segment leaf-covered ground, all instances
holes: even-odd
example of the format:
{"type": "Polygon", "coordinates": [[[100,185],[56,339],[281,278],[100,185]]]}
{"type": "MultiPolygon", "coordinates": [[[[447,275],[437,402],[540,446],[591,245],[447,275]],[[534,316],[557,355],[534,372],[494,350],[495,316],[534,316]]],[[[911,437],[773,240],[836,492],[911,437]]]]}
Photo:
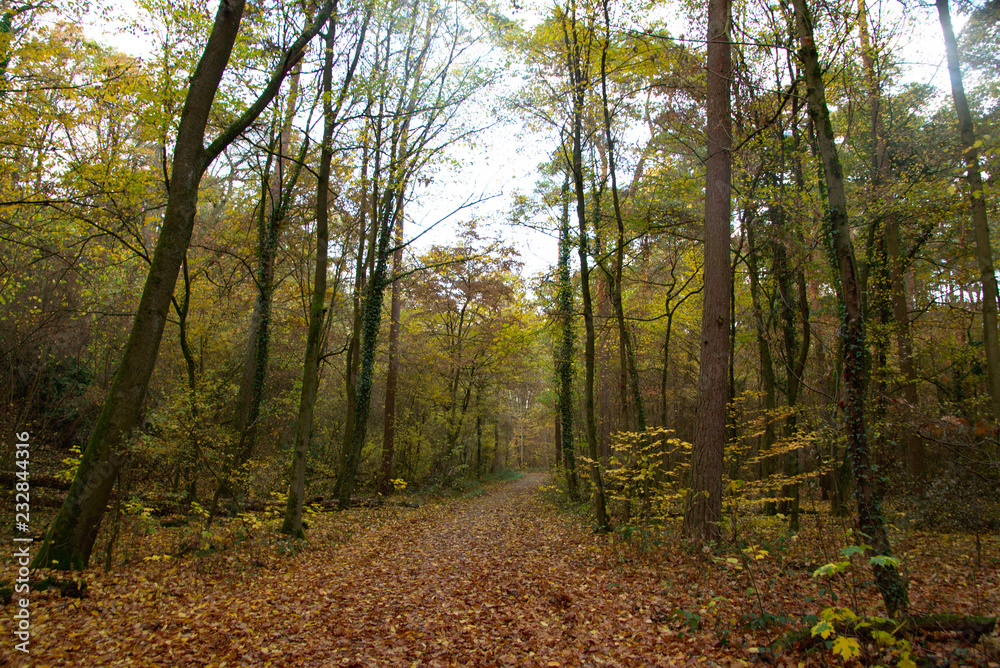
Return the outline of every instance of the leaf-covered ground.
{"type": "MultiPolygon", "coordinates": [[[[561,512],[539,492],[543,476],[529,475],[517,481],[490,486],[477,496],[411,508],[389,507],[312,515],[308,544],[278,540],[261,521],[236,521],[225,529],[232,540],[213,551],[175,556],[192,532],[161,530],[141,542],[128,565],[85,573],[89,595],[81,600],[46,592],[31,592],[33,635],[29,662],[13,651],[10,637],[0,645],[0,664],[46,666],[740,666],[765,661],[779,665],[816,666],[840,662],[820,647],[796,647],[773,658],[758,649],[833,602],[875,615],[879,608],[873,591],[848,573],[828,582],[811,576],[816,564],[837,558],[836,530],[830,527],[804,528],[796,540],[775,538],[776,545],[695,555],[677,545],[642,551],[614,537],[594,535],[577,516],[561,512]]],[[[996,614],[1000,607],[997,538],[981,539],[979,567],[967,539],[913,535],[904,549],[907,562],[920,565],[911,575],[911,599],[918,610],[996,614]]],[[[987,644],[969,645],[944,634],[913,638],[915,656],[930,665],[996,666],[987,644]]],[[[876,662],[878,650],[861,644],[867,653],[847,665],[876,662]]]]}

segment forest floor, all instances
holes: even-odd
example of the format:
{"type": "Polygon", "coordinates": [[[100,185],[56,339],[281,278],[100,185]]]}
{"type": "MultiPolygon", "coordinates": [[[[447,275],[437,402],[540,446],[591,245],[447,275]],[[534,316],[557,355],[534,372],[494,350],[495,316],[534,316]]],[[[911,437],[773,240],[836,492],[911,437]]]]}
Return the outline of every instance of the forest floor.
{"type": "MultiPolygon", "coordinates": [[[[309,515],[308,542],[290,542],[272,533],[274,518],[251,515],[201,533],[201,527],[155,528],[155,519],[119,546],[128,562],[84,572],[88,595],[75,599],[51,590],[30,592],[32,638],[28,657],[14,651],[10,632],[0,643],[0,665],[75,666],[616,666],[870,665],[898,661],[898,649],[858,642],[861,655],[844,663],[819,642],[772,654],[763,649],[790,628],[809,626],[839,591],[838,603],[862,613],[879,614],[875,593],[850,571],[828,582],[812,576],[816,565],[839,559],[832,527],[803,528],[795,540],[772,531],[770,543],[715,553],[695,553],[677,545],[654,549],[592,532],[581,517],[557,508],[539,473],[515,481],[488,485],[461,498],[433,501],[414,508],[393,506],[309,515]]],[[[1000,609],[1000,545],[995,536],[982,538],[978,556],[966,538],[911,534],[901,549],[910,563],[911,601],[921,611],[995,615],[1000,609]]],[[[910,638],[918,665],[996,666],[995,637],[972,645],[944,632],[910,638]]],[[[13,607],[5,606],[3,616],[10,621],[13,607]]]]}

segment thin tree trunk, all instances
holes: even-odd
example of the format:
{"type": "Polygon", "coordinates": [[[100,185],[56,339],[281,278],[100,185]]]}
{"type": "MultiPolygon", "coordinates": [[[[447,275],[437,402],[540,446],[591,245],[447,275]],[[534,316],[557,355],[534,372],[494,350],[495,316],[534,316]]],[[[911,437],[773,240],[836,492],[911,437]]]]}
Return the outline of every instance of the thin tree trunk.
{"type": "Polygon", "coordinates": [[[388,369],[387,373],[383,438],[382,467],[377,489],[380,494],[387,495],[392,491],[391,479],[395,445],[396,421],[396,399],[399,365],[399,336],[401,307],[400,284],[399,275],[402,271],[403,237],[403,226],[402,203],[400,202],[397,214],[395,237],[396,249],[393,254],[393,280],[391,290],[391,298],[389,332],[388,369]]]}
{"type": "Polygon", "coordinates": [[[563,208],[560,220],[557,297],[558,317],[561,337],[556,364],[556,368],[559,381],[559,419],[557,423],[558,445],[564,465],[568,494],[571,500],[578,500],[579,493],[576,466],[573,424],[573,394],[572,390],[574,350],[573,313],[573,298],[569,262],[571,242],[569,232],[569,175],[567,171],[562,189],[562,198],[563,208]]]}
{"type": "MultiPolygon", "coordinates": [[[[613,207],[617,228],[614,275],[611,295],[619,332],[619,351],[620,363],[623,375],[627,374],[632,389],[632,406],[638,431],[646,432],[646,414],[638,374],[632,340],[625,321],[623,303],[623,273],[625,240],[624,223],[617,182],[615,147],[612,129],[612,121],[607,89],[607,56],[610,48],[611,30],[608,0],[602,0],[602,6],[605,22],[605,37],[601,54],[601,94],[604,128],[611,185],[613,207]]],[[[627,406],[625,387],[622,387],[622,405],[627,406]]],[[[623,415],[624,425],[629,425],[628,415],[623,415]]]]}
{"type": "MultiPolygon", "coordinates": [[[[277,176],[263,190],[268,206],[262,206],[258,230],[257,296],[251,318],[244,359],[243,370],[235,410],[235,431],[239,438],[230,474],[236,473],[251,457],[256,444],[258,420],[263,401],[268,362],[274,266],[279,239],[291,194],[295,187],[309,138],[303,141],[303,148],[289,178],[285,180],[285,171],[290,160],[285,153],[289,148],[293,119],[297,101],[300,66],[297,65],[291,75],[286,109],[278,137],[277,176]]],[[[269,156],[264,177],[265,181],[274,176],[270,172],[271,160],[269,156]]]]}
{"type": "MultiPolygon", "coordinates": [[[[869,457],[868,437],[864,413],[863,383],[865,340],[859,284],[848,220],[844,180],[825,95],[825,89],[812,27],[812,21],[805,0],[794,0],[795,20],[800,46],[799,53],[807,84],[807,100],[823,166],[829,205],[827,216],[831,244],[840,283],[843,307],[842,339],[845,389],[844,410],[847,427],[847,447],[854,480],[860,530],[870,545],[869,554],[886,557],[892,556],[882,514],[881,503],[869,457]]],[[[906,586],[896,567],[889,563],[873,565],[876,583],[890,616],[906,611],[908,604],[906,586]]]]}
{"type": "Polygon", "coordinates": [[[332,28],[327,31],[325,43],[325,54],[322,79],[323,91],[324,126],[318,175],[315,211],[316,229],[316,258],[301,392],[285,517],[281,532],[303,538],[302,516],[305,493],[305,471],[311,437],[315,404],[319,382],[319,367],[322,334],[325,316],[329,230],[329,199],[333,133],[335,125],[332,96],[333,54],[335,32],[332,28]]]}
{"type": "MultiPolygon", "coordinates": [[[[178,317],[178,323],[179,343],[185,363],[190,406],[189,411],[192,420],[198,415],[196,374],[197,366],[188,336],[188,318],[190,306],[191,280],[186,253],[182,261],[181,273],[184,289],[184,294],[182,299],[179,303],[174,295],[171,299],[178,317]]],[[[196,474],[197,470],[198,450],[196,437],[192,433],[189,437],[190,447],[185,460],[181,465],[187,485],[187,502],[196,501],[197,493],[196,474]]]]}
{"type": "Polygon", "coordinates": [[[704,243],[704,290],[696,423],[691,464],[690,492],[685,506],[684,533],[698,543],[718,539],[720,535],[723,463],[726,429],[727,373],[729,352],[731,284],[730,262],[731,170],[732,123],[731,118],[731,59],[730,24],[731,5],[729,0],[709,0],[708,12],[707,95],[707,144],[704,243]]]}
{"type": "MultiPolygon", "coordinates": [[[[407,71],[409,89],[405,90],[392,120],[393,126],[390,142],[390,159],[385,171],[388,184],[380,184],[378,178],[373,178],[373,192],[378,193],[381,186],[385,185],[382,197],[373,197],[372,238],[370,244],[370,258],[372,262],[364,295],[359,348],[360,364],[355,392],[355,412],[350,440],[344,443],[335,490],[339,507],[345,508],[349,506],[367,432],[370,409],[377,338],[381,322],[384,293],[388,283],[387,276],[388,254],[397,216],[401,213],[412,158],[409,140],[410,123],[414,116],[423,79],[423,70],[433,37],[434,13],[428,12],[422,48],[411,64],[413,69],[407,71]]],[[[379,120],[375,147],[381,146],[381,120],[379,120]]],[[[379,151],[377,147],[375,175],[379,173],[379,151]]],[[[414,4],[412,11],[414,22],[420,5],[414,4]]],[[[384,104],[383,98],[380,102],[380,119],[384,104]]]]}
{"type": "Polygon", "coordinates": [[[577,217],[579,228],[578,250],[581,266],[581,287],[585,328],[585,364],[586,368],[585,389],[585,413],[591,481],[596,522],[599,531],[605,531],[609,528],[597,435],[594,388],[595,380],[595,333],[593,307],[590,283],[589,254],[582,152],[583,115],[587,82],[583,55],[576,24],[576,4],[572,4],[572,15],[563,17],[562,26],[572,93],[572,147],[571,166],[575,192],[577,217]]]}
{"type": "MultiPolygon", "coordinates": [[[[773,213],[775,238],[773,242],[772,263],[778,298],[784,355],[786,376],[785,389],[787,407],[793,408],[796,403],[805,361],[802,357],[795,331],[796,301],[792,293],[792,276],[784,240],[791,238],[791,232],[787,229],[786,211],[778,207],[773,213]]],[[[799,530],[799,487],[797,483],[782,485],[780,496],[782,500],[778,503],[778,512],[789,517],[789,527],[793,530],[799,530]]],[[[783,471],[786,478],[794,478],[799,472],[799,450],[793,450],[782,455],[783,471]]],[[[793,411],[786,420],[784,434],[787,439],[793,436],[796,422],[793,411]]],[[[808,330],[803,339],[808,346],[808,330]]]]}
{"type": "Polygon", "coordinates": [[[993,419],[1000,422],[1000,335],[998,331],[998,290],[993,260],[986,206],[986,193],[980,169],[978,149],[974,125],[965,92],[957,43],[952,26],[948,0],[935,0],[944,37],[955,110],[958,120],[961,143],[967,170],[966,179],[969,187],[976,245],[975,257],[979,267],[983,296],[982,302],[984,339],[987,368],[987,376],[993,419]]]}
{"type": "MultiPolygon", "coordinates": [[[[751,303],[754,316],[760,371],[761,388],[763,393],[764,431],[758,455],[761,459],[761,473],[764,478],[772,476],[775,472],[775,457],[771,454],[776,440],[776,434],[772,417],[776,409],[776,398],[774,366],[767,337],[767,327],[760,301],[760,288],[758,250],[756,235],[756,221],[747,216],[745,221],[748,245],[747,262],[750,275],[751,303]]],[[[765,503],[765,514],[774,515],[778,506],[771,500],[765,503]]]]}

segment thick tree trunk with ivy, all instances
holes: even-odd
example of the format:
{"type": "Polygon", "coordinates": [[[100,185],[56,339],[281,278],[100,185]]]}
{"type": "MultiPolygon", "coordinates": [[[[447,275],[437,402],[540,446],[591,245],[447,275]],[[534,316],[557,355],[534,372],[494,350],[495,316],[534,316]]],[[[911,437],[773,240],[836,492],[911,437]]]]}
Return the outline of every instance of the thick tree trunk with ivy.
{"type": "MultiPolygon", "coordinates": [[[[255,280],[257,292],[245,349],[242,373],[234,414],[234,430],[239,440],[232,458],[229,474],[238,476],[241,468],[251,457],[256,444],[258,420],[263,402],[270,343],[270,332],[274,266],[279,238],[308,144],[308,137],[304,141],[299,157],[286,178],[291,158],[285,153],[289,150],[293,119],[296,107],[300,67],[296,67],[290,78],[289,93],[283,119],[276,138],[277,158],[276,170],[271,169],[274,161],[269,152],[264,172],[258,221],[257,264],[255,280]]],[[[231,491],[243,486],[237,483],[231,491]]]]}
{"type": "Polygon", "coordinates": [[[377,338],[381,323],[384,294],[387,283],[387,261],[389,242],[395,216],[396,193],[390,190],[384,199],[381,220],[376,221],[380,228],[378,237],[374,267],[367,283],[363,304],[362,325],[359,350],[360,364],[356,389],[356,408],[351,441],[344,444],[344,454],[338,474],[337,489],[338,504],[341,509],[350,506],[350,497],[353,491],[363,446],[367,433],[368,421],[370,413],[377,338]]]}
{"type": "Polygon", "coordinates": [[[719,539],[722,508],[722,479],[726,429],[730,318],[732,289],[730,261],[731,169],[732,124],[731,115],[731,56],[730,25],[731,3],[727,0],[710,0],[708,8],[707,87],[706,102],[707,116],[706,133],[707,143],[704,242],[704,289],[695,434],[692,453],[690,487],[684,515],[684,533],[698,543],[719,539]]]}
{"type": "Polygon", "coordinates": [[[881,503],[869,457],[869,444],[864,412],[863,381],[866,348],[860,289],[848,218],[844,180],[825,94],[825,89],[810,14],[805,0],[794,0],[795,23],[800,46],[798,53],[806,78],[808,110],[815,130],[827,188],[828,206],[827,219],[831,257],[840,284],[843,316],[841,332],[845,389],[844,410],[846,425],[848,454],[855,484],[859,529],[868,546],[867,554],[879,560],[873,563],[876,584],[891,617],[908,609],[907,587],[891,557],[891,550],[883,519],[881,503]]]}
{"type": "Polygon", "coordinates": [[[965,92],[957,43],[952,25],[948,0],[935,0],[944,37],[951,85],[966,169],[976,245],[975,258],[979,267],[983,296],[982,300],[984,343],[987,367],[987,376],[993,419],[1000,422],[1000,333],[998,329],[998,290],[993,260],[986,206],[986,193],[979,165],[979,142],[977,142],[974,125],[965,92]]]}
{"type": "Polygon", "coordinates": [[[119,468],[126,459],[125,442],[138,419],[149,380],[154,368],[175,283],[192,234],[202,175],[216,157],[254,122],[279,91],[283,79],[304,54],[304,48],[333,12],[332,0],[323,5],[315,19],[287,50],[259,98],[206,148],[203,143],[207,123],[219,83],[228,64],[244,10],[244,0],[222,0],[205,48],[191,79],[178,130],[163,221],[136,314],[121,361],[99,417],[84,452],[71,488],[31,566],[35,567],[86,568],[119,468]]]}
{"type": "Polygon", "coordinates": [[[556,362],[556,368],[559,384],[558,406],[559,412],[557,427],[559,454],[564,467],[568,494],[571,499],[575,501],[579,497],[573,425],[573,394],[572,389],[574,348],[573,315],[573,297],[569,261],[571,244],[569,225],[569,176],[568,171],[562,190],[562,214],[560,220],[558,270],[556,298],[560,338],[556,362]]]}
{"type": "Polygon", "coordinates": [[[391,291],[389,334],[388,367],[386,381],[383,438],[382,465],[377,487],[378,494],[387,495],[393,490],[391,479],[395,447],[396,419],[396,399],[399,365],[399,336],[401,309],[401,300],[399,275],[402,270],[403,219],[402,210],[398,210],[395,231],[395,241],[396,249],[393,254],[393,279],[391,291]]]}
{"type": "Polygon", "coordinates": [[[328,261],[330,176],[333,152],[332,144],[335,121],[332,97],[333,51],[335,31],[332,26],[327,30],[322,78],[323,94],[324,128],[321,147],[315,208],[316,248],[313,288],[310,302],[308,328],[299,409],[296,424],[296,438],[293,450],[290,480],[285,515],[281,532],[303,538],[302,517],[305,493],[305,471],[311,437],[315,404],[319,382],[319,365],[326,310],[327,270],[328,261]]]}

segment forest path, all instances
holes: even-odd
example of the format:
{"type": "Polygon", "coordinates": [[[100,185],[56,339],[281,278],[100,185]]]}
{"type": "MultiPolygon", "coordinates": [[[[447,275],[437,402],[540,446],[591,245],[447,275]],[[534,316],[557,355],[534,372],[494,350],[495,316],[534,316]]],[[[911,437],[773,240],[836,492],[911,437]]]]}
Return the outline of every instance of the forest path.
{"type": "Polygon", "coordinates": [[[702,656],[714,644],[712,636],[679,633],[666,620],[662,610],[699,605],[683,586],[665,602],[665,574],[617,558],[606,537],[596,536],[573,517],[558,513],[538,492],[546,477],[531,473],[516,481],[487,486],[480,495],[414,509],[396,508],[314,515],[309,544],[291,557],[275,555],[273,547],[222,551],[209,555],[168,560],[148,559],[124,572],[92,573],[91,595],[68,612],[65,598],[39,602],[32,665],[283,666],[626,666],[721,665],[702,656]]]}

